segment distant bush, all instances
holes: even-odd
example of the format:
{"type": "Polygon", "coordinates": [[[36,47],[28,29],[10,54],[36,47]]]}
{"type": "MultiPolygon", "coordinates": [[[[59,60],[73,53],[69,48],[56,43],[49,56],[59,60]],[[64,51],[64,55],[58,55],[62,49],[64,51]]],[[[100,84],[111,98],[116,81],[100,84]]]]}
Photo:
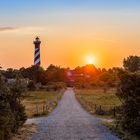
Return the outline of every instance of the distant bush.
{"type": "Polygon", "coordinates": [[[34,91],[36,88],[35,82],[34,81],[30,81],[28,85],[28,89],[32,91],[34,91]]]}
{"type": "Polygon", "coordinates": [[[26,117],[25,110],[20,101],[22,94],[23,89],[21,83],[17,80],[16,84],[13,86],[8,86],[5,81],[2,77],[1,75],[0,77],[0,140],[8,140],[10,136],[10,134],[16,132],[20,126],[22,126],[26,119],[26,117]]]}
{"type": "Polygon", "coordinates": [[[48,83],[48,85],[46,86],[46,90],[49,91],[55,91],[59,90],[63,88],[66,88],[66,84],[63,82],[52,82],[48,83]]]}
{"type": "Polygon", "coordinates": [[[123,130],[127,131],[126,130],[130,133],[135,135],[139,135],[140,137],[140,74],[139,72],[135,73],[137,72],[134,73],[126,71],[121,71],[119,75],[120,80],[120,84],[117,91],[117,94],[116,94],[120,99],[122,103],[122,112],[120,120],[120,124],[123,129],[123,130]]]}

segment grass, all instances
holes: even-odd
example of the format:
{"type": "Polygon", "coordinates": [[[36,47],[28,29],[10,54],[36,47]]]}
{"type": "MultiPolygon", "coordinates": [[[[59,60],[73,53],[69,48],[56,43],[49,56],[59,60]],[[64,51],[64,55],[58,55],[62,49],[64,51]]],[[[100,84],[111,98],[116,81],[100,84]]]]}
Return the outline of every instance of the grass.
{"type": "Polygon", "coordinates": [[[18,132],[16,134],[12,134],[10,140],[28,140],[32,134],[36,133],[37,132],[37,128],[35,124],[25,124],[20,128],[19,128],[18,132]]]}
{"type": "Polygon", "coordinates": [[[96,88],[98,89],[89,89],[75,90],[76,92],[76,96],[79,101],[84,108],[88,111],[92,113],[95,113],[96,109],[98,109],[100,106],[102,110],[110,110],[114,108],[116,106],[120,106],[121,104],[120,100],[118,98],[115,94],[116,90],[112,88],[113,89],[109,89],[105,94],[102,89],[96,88]]]}
{"type": "MultiPolygon", "coordinates": [[[[108,110],[116,106],[120,106],[121,104],[120,100],[118,98],[115,94],[116,93],[116,89],[109,89],[105,94],[104,91],[101,89],[83,89],[81,90],[75,90],[76,94],[76,97],[83,107],[89,112],[94,114],[96,113],[95,106],[96,103],[96,107],[101,106],[103,110],[108,110]]],[[[134,135],[129,135],[131,134],[126,131],[123,131],[119,125],[117,125],[115,119],[112,119],[115,121],[106,121],[102,123],[106,126],[120,138],[124,140],[139,140],[140,138],[134,135]]],[[[112,116],[111,114],[106,114],[104,115],[100,115],[100,117],[107,118],[109,119],[113,117],[112,116]]],[[[98,113],[97,115],[99,115],[98,113]]]]}
{"type": "Polygon", "coordinates": [[[23,105],[25,106],[25,110],[28,117],[30,117],[39,116],[44,114],[45,115],[51,112],[56,106],[58,102],[61,98],[63,92],[61,91],[62,92],[54,91],[28,91],[30,92],[26,93],[27,96],[25,97],[23,101],[23,105]],[[47,109],[46,111],[46,107],[47,105],[47,109]]]}
{"type": "Polygon", "coordinates": [[[113,122],[109,123],[111,122],[107,122],[103,124],[108,127],[110,130],[116,134],[117,134],[118,137],[123,140],[140,140],[140,137],[136,136],[137,135],[133,135],[126,131],[122,130],[122,128],[120,126],[116,127],[116,123],[114,120],[113,122]]]}
{"type": "Polygon", "coordinates": [[[94,102],[95,104],[100,105],[110,105],[108,106],[119,105],[120,103],[120,101],[115,94],[116,90],[114,89],[109,89],[105,94],[102,89],[94,89],[92,90],[78,90],[76,91],[77,95],[85,98],[85,100],[94,102]]]}
{"type": "MultiPolygon", "coordinates": [[[[31,91],[27,92],[25,97],[24,98],[22,102],[25,107],[25,111],[28,117],[28,118],[38,116],[47,115],[51,112],[53,111],[53,110],[57,105],[62,96],[64,91],[63,90],[59,91],[45,91],[41,90],[43,91],[31,91]],[[36,112],[36,106],[38,106],[38,112],[36,112]],[[46,107],[47,104],[47,109],[46,107]]],[[[18,131],[18,133],[11,136],[11,140],[24,140],[29,138],[32,134],[36,133],[37,129],[36,125],[34,124],[24,124],[18,131]]]]}

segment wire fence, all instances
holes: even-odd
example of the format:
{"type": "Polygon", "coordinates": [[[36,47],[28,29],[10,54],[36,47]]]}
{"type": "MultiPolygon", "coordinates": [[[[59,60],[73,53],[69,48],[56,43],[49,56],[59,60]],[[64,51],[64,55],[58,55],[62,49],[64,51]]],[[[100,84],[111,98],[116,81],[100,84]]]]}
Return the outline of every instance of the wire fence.
{"type": "Polygon", "coordinates": [[[46,103],[47,102],[41,103],[43,104],[36,103],[34,107],[34,115],[33,116],[47,115],[48,114],[56,107],[58,103],[59,97],[55,98],[55,99],[51,101],[46,103]]]}
{"type": "Polygon", "coordinates": [[[104,105],[96,104],[91,101],[87,101],[82,98],[77,98],[83,107],[91,113],[93,114],[102,115],[110,115],[114,117],[117,117],[120,113],[121,115],[121,112],[122,110],[120,105],[116,106],[117,105],[104,105]]]}

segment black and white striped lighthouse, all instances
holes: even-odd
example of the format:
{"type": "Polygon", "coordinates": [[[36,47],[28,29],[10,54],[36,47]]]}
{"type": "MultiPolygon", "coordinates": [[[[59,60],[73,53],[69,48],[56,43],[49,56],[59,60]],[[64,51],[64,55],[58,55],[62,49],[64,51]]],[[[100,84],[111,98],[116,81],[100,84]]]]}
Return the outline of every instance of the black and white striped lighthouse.
{"type": "Polygon", "coordinates": [[[41,42],[39,38],[40,37],[36,37],[35,41],[34,42],[35,47],[34,58],[34,65],[36,65],[40,66],[41,65],[40,54],[40,46],[41,42]]]}

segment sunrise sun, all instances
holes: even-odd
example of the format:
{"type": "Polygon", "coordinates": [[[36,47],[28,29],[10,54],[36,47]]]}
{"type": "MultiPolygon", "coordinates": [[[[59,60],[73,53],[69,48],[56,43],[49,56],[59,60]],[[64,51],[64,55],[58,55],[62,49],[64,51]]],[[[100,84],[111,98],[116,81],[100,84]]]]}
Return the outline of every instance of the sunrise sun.
{"type": "Polygon", "coordinates": [[[86,63],[89,64],[95,64],[95,57],[91,56],[87,56],[86,59],[86,63]]]}

